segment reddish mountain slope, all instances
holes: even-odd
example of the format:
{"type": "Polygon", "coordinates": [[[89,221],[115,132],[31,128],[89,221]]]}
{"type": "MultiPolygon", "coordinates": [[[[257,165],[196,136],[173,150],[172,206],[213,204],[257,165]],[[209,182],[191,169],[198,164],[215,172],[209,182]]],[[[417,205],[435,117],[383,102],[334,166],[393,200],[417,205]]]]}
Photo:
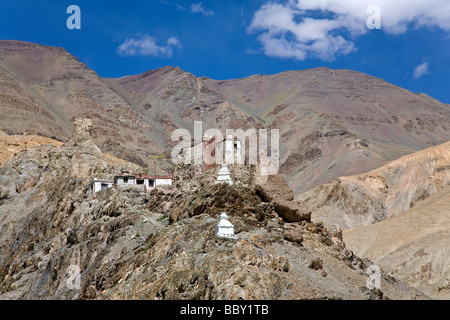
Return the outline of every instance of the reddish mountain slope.
{"type": "MultiPolygon", "coordinates": [[[[300,71],[290,71],[268,76],[257,75],[242,79],[221,81],[197,77],[178,68],[167,67],[117,79],[103,79],[63,49],[16,41],[0,41],[0,110],[5,116],[0,121],[0,128],[9,133],[19,134],[27,130],[34,130],[40,134],[66,141],[72,129],[72,121],[77,116],[94,118],[93,138],[102,150],[146,166],[148,156],[164,154],[170,156],[171,145],[170,134],[177,128],[192,129],[194,121],[203,121],[203,130],[214,126],[222,129],[273,128],[280,129],[281,170],[296,195],[340,176],[356,174],[372,170],[404,155],[446,142],[450,134],[450,107],[423,94],[415,94],[379,79],[354,71],[323,68],[300,71]]],[[[171,162],[159,163],[166,170],[170,170],[171,162]]]]}

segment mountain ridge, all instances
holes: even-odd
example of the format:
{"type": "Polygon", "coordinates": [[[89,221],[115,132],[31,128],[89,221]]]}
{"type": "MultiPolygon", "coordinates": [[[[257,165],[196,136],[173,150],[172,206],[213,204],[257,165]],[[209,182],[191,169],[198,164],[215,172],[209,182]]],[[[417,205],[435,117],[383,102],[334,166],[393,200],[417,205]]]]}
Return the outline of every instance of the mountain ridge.
{"type": "Polygon", "coordinates": [[[347,247],[361,257],[369,259],[379,266],[386,272],[408,283],[436,299],[448,299],[450,295],[448,278],[450,221],[449,207],[450,195],[450,141],[443,144],[422,150],[393,161],[377,169],[358,175],[341,177],[297,196],[296,200],[312,211],[311,218],[314,223],[322,222],[328,228],[338,227],[344,229],[344,241],[347,247]]]}
{"type": "Polygon", "coordinates": [[[91,195],[89,187],[93,176],[105,177],[118,173],[119,166],[110,164],[90,137],[90,120],[81,119],[76,122],[72,139],[61,146],[43,145],[28,149],[8,161],[0,170],[0,206],[0,299],[87,299],[211,300],[268,299],[294,300],[303,299],[430,299],[426,295],[383,272],[380,275],[382,289],[367,289],[369,259],[362,260],[346,249],[342,239],[342,231],[325,229],[321,224],[311,223],[309,214],[291,216],[299,209],[292,200],[292,194],[282,176],[261,177],[256,166],[230,166],[235,185],[215,184],[218,168],[204,172],[196,165],[181,165],[176,168],[173,186],[161,186],[149,192],[140,186],[113,187],[91,195]],[[225,210],[234,226],[236,239],[222,239],[214,233],[220,214],[225,210]],[[78,286],[70,282],[73,269],[79,276],[78,286]]]}
{"type": "Polygon", "coordinates": [[[345,230],[365,226],[401,214],[450,184],[450,141],[443,144],[436,146],[402,157],[374,170],[358,175],[340,177],[316,188],[296,196],[296,200],[306,205],[313,211],[312,218],[316,222],[321,221],[328,227],[337,226],[345,230]]]}
{"type": "Polygon", "coordinates": [[[192,131],[194,121],[203,121],[203,128],[236,129],[265,129],[276,128],[280,130],[280,169],[296,195],[341,176],[361,173],[374,169],[402,156],[447,141],[450,129],[445,120],[450,118],[449,106],[427,96],[412,93],[378,78],[350,70],[335,70],[325,67],[303,70],[291,70],[272,75],[255,75],[241,79],[219,80],[196,76],[177,67],[167,66],[139,74],[115,78],[102,78],[63,49],[16,41],[0,41],[0,73],[4,78],[0,90],[0,110],[8,116],[0,121],[0,128],[10,134],[20,134],[28,130],[63,141],[68,140],[74,118],[79,117],[93,118],[94,125],[93,139],[103,151],[145,167],[149,165],[148,156],[165,155],[168,159],[159,161],[157,170],[170,172],[174,167],[170,160],[170,150],[175,144],[169,140],[171,133],[178,127],[192,131]],[[12,83],[18,88],[17,93],[7,89],[12,83]]]}
{"type": "Polygon", "coordinates": [[[381,299],[427,299],[420,291],[434,297],[447,294],[446,255],[434,250],[448,240],[445,228],[430,236],[434,230],[424,215],[432,210],[436,221],[447,222],[440,196],[446,197],[450,180],[450,106],[423,94],[416,94],[377,78],[354,71],[319,68],[268,75],[255,75],[241,79],[219,80],[196,76],[177,67],[165,67],[121,78],[103,78],[65,50],[22,42],[0,41],[0,127],[0,143],[8,149],[1,154],[0,217],[1,242],[0,259],[0,298],[66,298],[98,299],[119,298],[183,299],[240,298],[291,299],[308,298],[381,299]],[[193,130],[194,121],[202,121],[203,129],[280,129],[280,174],[262,179],[255,166],[229,166],[234,186],[215,184],[218,166],[206,172],[202,166],[190,165],[175,166],[170,162],[171,134],[177,128],[193,130]],[[111,188],[92,195],[87,191],[93,177],[110,178],[129,161],[154,170],[148,159],[155,155],[168,157],[157,162],[156,172],[174,172],[174,185],[153,190],[150,194],[140,188],[111,188]],[[217,215],[226,210],[240,239],[236,242],[219,241],[213,233],[217,215]],[[63,281],[66,268],[78,263],[83,276],[80,294],[69,291],[63,281]],[[367,289],[367,269],[372,263],[370,256],[382,266],[382,291],[367,289]],[[403,218],[408,227],[397,234],[416,232],[416,238],[378,238],[380,223],[387,230],[396,230],[403,218]],[[376,245],[384,239],[389,242],[381,254],[376,245]],[[372,243],[363,241],[365,231],[371,234],[372,243]],[[363,259],[347,248],[344,237],[363,259]],[[341,229],[368,226],[343,233],[341,229]],[[225,273],[222,265],[232,265],[225,273]],[[413,284],[420,292],[403,283],[413,284]]]}
{"type": "Polygon", "coordinates": [[[433,297],[439,299],[450,299],[450,293],[449,272],[448,268],[449,262],[450,217],[448,213],[450,202],[450,187],[446,187],[428,198],[420,202],[415,206],[399,215],[377,223],[344,232],[344,241],[349,249],[359,256],[369,258],[389,273],[433,297]]]}

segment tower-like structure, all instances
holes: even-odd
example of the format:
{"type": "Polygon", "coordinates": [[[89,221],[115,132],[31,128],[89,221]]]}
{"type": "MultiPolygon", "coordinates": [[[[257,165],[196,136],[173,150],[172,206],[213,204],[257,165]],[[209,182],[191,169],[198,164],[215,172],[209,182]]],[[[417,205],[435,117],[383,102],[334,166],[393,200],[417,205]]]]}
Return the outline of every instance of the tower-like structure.
{"type": "Polygon", "coordinates": [[[216,184],[219,183],[226,183],[230,185],[233,185],[233,183],[230,172],[226,164],[223,164],[220,169],[217,176],[216,184]]]}
{"type": "Polygon", "coordinates": [[[233,224],[227,219],[229,218],[225,212],[223,212],[220,216],[220,220],[218,224],[215,229],[215,235],[219,237],[235,239],[237,237],[234,233],[234,228],[233,224]]]}

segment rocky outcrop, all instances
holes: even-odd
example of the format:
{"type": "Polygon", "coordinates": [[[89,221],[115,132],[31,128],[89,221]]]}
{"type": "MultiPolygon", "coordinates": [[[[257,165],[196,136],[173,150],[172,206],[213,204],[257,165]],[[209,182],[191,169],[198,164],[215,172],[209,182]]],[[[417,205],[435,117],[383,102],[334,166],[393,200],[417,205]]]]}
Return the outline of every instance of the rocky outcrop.
{"type": "MultiPolygon", "coordinates": [[[[62,141],[70,140],[73,119],[78,117],[91,118],[95,126],[92,130],[93,139],[102,151],[147,167],[149,155],[169,155],[173,144],[170,137],[175,128],[192,129],[193,121],[202,121],[204,128],[219,128],[224,134],[226,129],[280,129],[280,169],[295,195],[340,177],[370,171],[404,155],[447,141],[450,129],[447,125],[450,117],[448,106],[425,95],[415,94],[376,78],[354,71],[323,68],[284,72],[272,75],[257,75],[241,79],[222,81],[197,77],[176,67],[163,67],[140,74],[113,79],[103,79],[63,49],[18,41],[0,41],[0,112],[3,116],[0,120],[0,127],[9,134],[20,134],[32,130],[39,134],[62,141]]],[[[175,169],[171,160],[160,160],[158,172],[175,169]]]]}
{"type": "Polygon", "coordinates": [[[305,205],[276,198],[273,202],[274,209],[280,217],[284,220],[288,222],[298,222],[304,220],[311,221],[311,213],[305,205]]]}
{"type": "Polygon", "coordinates": [[[293,201],[294,197],[293,192],[289,187],[284,178],[281,174],[279,174],[268,176],[258,176],[258,169],[257,172],[255,180],[255,191],[262,201],[271,203],[275,211],[284,221],[288,222],[311,221],[311,212],[308,207],[300,203],[293,201]]]}
{"type": "Polygon", "coordinates": [[[70,142],[74,146],[80,145],[86,148],[90,148],[94,149],[98,148],[92,140],[91,134],[92,128],[92,120],[83,118],[76,118],[74,122],[73,134],[70,142]]]}
{"type": "MultiPolygon", "coordinates": [[[[113,188],[98,192],[94,198],[87,194],[90,179],[72,176],[74,146],[60,147],[43,146],[24,152],[9,161],[0,171],[1,180],[6,182],[0,188],[0,299],[325,299],[370,299],[365,288],[368,276],[365,272],[370,262],[361,260],[343,245],[342,234],[306,220],[288,223],[277,214],[271,201],[263,200],[256,194],[255,184],[247,180],[233,185],[208,183],[214,176],[214,170],[197,174],[195,169],[183,168],[177,171],[192,174],[191,179],[180,178],[179,185],[185,183],[190,190],[180,190],[176,186],[159,187],[148,194],[136,188],[113,188]],[[219,239],[214,233],[220,213],[225,210],[235,227],[236,239],[219,239]],[[38,174],[35,181],[19,194],[15,188],[21,174],[21,166],[33,166],[38,174]],[[323,268],[317,272],[309,267],[310,261],[321,258],[323,268]]],[[[403,299],[423,299],[427,297],[383,274],[382,287],[383,297],[403,299]]],[[[251,168],[230,168],[235,177],[254,177],[251,168]]]]}
{"type": "Polygon", "coordinates": [[[234,182],[233,186],[222,184],[216,185],[216,176],[219,169],[218,165],[214,170],[206,171],[203,175],[203,169],[197,165],[180,165],[175,171],[175,186],[172,192],[164,191],[156,192],[152,196],[151,201],[158,210],[162,209],[161,203],[164,203],[165,209],[169,210],[168,203],[172,204],[170,216],[170,221],[176,221],[181,218],[206,213],[210,213],[220,210],[242,215],[252,214],[256,213],[262,222],[265,215],[273,215],[281,217],[286,222],[310,221],[311,213],[305,206],[293,201],[293,194],[282,175],[263,176],[259,174],[258,165],[230,165],[230,172],[234,182]],[[169,198],[177,199],[175,203],[167,202],[169,198]],[[212,187],[206,188],[207,184],[212,187]]]}
{"type": "Polygon", "coordinates": [[[91,177],[98,172],[104,171],[106,169],[107,165],[101,151],[92,139],[91,135],[92,125],[92,119],[77,118],[74,122],[74,128],[71,140],[64,144],[63,148],[67,148],[67,153],[71,154],[72,162],[70,173],[72,177],[83,178],[91,177]]]}

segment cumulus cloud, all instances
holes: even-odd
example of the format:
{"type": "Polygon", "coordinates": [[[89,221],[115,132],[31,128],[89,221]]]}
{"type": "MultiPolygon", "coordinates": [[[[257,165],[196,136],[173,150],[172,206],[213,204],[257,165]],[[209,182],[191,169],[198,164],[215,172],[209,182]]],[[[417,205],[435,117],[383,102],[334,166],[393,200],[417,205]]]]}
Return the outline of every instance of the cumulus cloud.
{"type": "Polygon", "coordinates": [[[166,45],[157,45],[155,38],[148,35],[144,35],[136,39],[132,38],[128,39],[117,48],[117,53],[121,56],[146,56],[165,57],[170,58],[173,54],[173,47],[181,47],[181,43],[176,37],[172,37],[168,39],[166,45]]]}
{"type": "Polygon", "coordinates": [[[214,11],[208,9],[204,6],[202,2],[194,4],[191,5],[191,12],[196,13],[200,13],[205,16],[210,16],[214,15],[214,11]]]}
{"type": "Polygon", "coordinates": [[[392,34],[398,34],[406,32],[409,28],[430,27],[437,27],[450,32],[450,1],[446,0],[338,0],[290,0],[283,3],[270,2],[263,5],[255,12],[248,30],[250,32],[260,32],[259,39],[265,53],[270,56],[289,58],[304,60],[308,58],[319,58],[325,60],[332,60],[338,55],[344,55],[348,54],[356,49],[355,42],[358,37],[368,32],[367,21],[370,16],[367,11],[370,6],[377,5],[381,11],[381,27],[384,32],[392,34]]]}
{"type": "Polygon", "coordinates": [[[170,46],[177,47],[182,47],[181,43],[180,42],[177,38],[173,36],[174,37],[172,37],[167,40],[167,44],[170,46]]]}
{"type": "Polygon", "coordinates": [[[423,63],[417,66],[414,71],[414,79],[418,79],[425,75],[430,73],[429,68],[429,63],[425,62],[423,62],[423,63]]]}

